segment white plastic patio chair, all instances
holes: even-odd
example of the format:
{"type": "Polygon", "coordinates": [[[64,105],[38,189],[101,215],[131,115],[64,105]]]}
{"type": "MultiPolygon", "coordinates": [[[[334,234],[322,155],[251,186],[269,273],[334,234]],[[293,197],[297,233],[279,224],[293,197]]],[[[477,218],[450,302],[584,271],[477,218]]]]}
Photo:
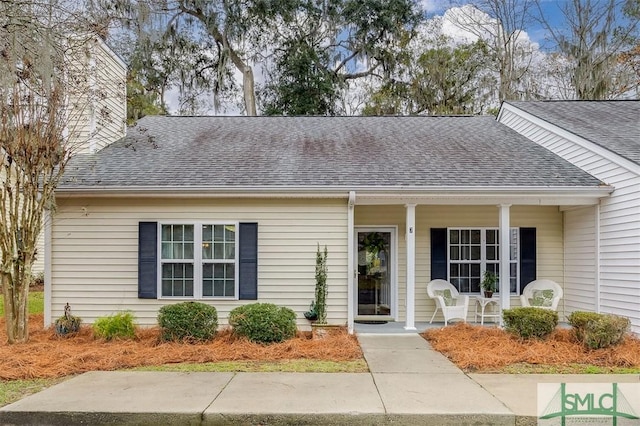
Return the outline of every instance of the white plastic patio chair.
{"type": "Polygon", "coordinates": [[[563,291],[559,284],[553,281],[546,279],[539,279],[533,281],[526,285],[520,298],[523,307],[535,307],[558,311],[557,310],[560,299],[563,297],[563,291]]]}
{"type": "Polygon", "coordinates": [[[452,319],[461,319],[466,322],[468,309],[469,295],[460,295],[456,288],[452,284],[445,280],[437,279],[427,283],[427,292],[428,296],[436,301],[436,308],[430,322],[434,319],[438,309],[442,310],[444,318],[445,326],[448,325],[448,321],[452,319]]]}

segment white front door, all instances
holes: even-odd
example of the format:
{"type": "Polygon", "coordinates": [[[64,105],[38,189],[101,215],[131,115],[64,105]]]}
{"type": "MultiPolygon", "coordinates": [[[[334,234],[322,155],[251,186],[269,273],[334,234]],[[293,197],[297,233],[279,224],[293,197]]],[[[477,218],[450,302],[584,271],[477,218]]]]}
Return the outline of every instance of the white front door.
{"type": "Polygon", "coordinates": [[[355,241],[356,247],[357,264],[356,295],[356,319],[373,319],[377,318],[394,319],[396,314],[395,310],[396,288],[395,278],[396,270],[395,237],[396,233],[394,228],[357,228],[355,241]]]}

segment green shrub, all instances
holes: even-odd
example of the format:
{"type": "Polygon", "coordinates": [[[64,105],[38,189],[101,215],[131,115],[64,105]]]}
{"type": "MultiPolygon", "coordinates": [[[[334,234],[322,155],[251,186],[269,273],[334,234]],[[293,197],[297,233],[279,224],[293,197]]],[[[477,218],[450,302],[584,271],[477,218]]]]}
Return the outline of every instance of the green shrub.
{"type": "Polygon", "coordinates": [[[600,314],[594,312],[578,311],[573,311],[568,317],[568,322],[572,327],[575,336],[578,341],[584,342],[584,331],[588,322],[593,321],[599,318],[600,314]]]}
{"type": "Polygon", "coordinates": [[[122,312],[109,316],[97,318],[92,327],[95,336],[99,338],[103,338],[107,340],[111,340],[115,338],[129,339],[135,337],[134,315],[130,312],[122,312]]]}
{"type": "Polygon", "coordinates": [[[557,312],[550,310],[532,307],[516,307],[518,308],[508,309],[503,311],[503,317],[506,330],[524,339],[537,338],[541,339],[545,338],[552,333],[558,324],[558,316],[557,312]]]}
{"type": "Polygon", "coordinates": [[[628,318],[611,314],[601,314],[590,312],[575,311],[569,317],[569,322],[572,326],[577,339],[590,349],[596,349],[608,347],[619,343],[630,328],[630,321],[628,318]]]}
{"type": "Polygon", "coordinates": [[[199,302],[184,302],[176,304],[163,306],[160,310],[158,316],[158,322],[161,329],[161,339],[167,341],[207,341],[214,338],[218,327],[218,317],[216,307],[199,302]]]}
{"type": "Polygon", "coordinates": [[[231,311],[229,317],[229,323],[233,328],[234,333],[245,337],[254,342],[265,343],[280,342],[286,340],[295,336],[297,330],[296,323],[296,315],[294,311],[285,307],[279,307],[273,304],[267,303],[255,303],[237,307],[231,311]]]}

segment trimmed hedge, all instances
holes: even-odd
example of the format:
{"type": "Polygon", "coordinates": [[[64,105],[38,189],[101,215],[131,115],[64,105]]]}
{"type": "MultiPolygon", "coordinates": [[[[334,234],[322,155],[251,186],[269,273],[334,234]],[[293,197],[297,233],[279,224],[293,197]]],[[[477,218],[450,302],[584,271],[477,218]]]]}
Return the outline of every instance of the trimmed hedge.
{"type": "Polygon", "coordinates": [[[558,315],[556,311],[533,307],[518,307],[509,309],[503,311],[503,317],[506,330],[524,339],[536,338],[543,339],[552,333],[558,324],[558,315]]]}
{"type": "Polygon", "coordinates": [[[576,311],[568,316],[568,322],[572,325],[575,336],[580,341],[587,347],[591,349],[599,349],[615,345],[621,342],[630,327],[630,321],[628,318],[611,314],[601,314],[590,312],[576,311]]]}
{"type": "Polygon", "coordinates": [[[588,322],[593,321],[599,318],[600,314],[593,312],[579,311],[575,311],[567,317],[569,323],[572,327],[575,336],[578,341],[583,342],[584,340],[584,333],[586,326],[588,322]]]}
{"type": "Polygon", "coordinates": [[[254,303],[241,306],[234,309],[230,312],[229,319],[229,323],[233,328],[235,334],[246,337],[252,342],[267,343],[281,342],[295,336],[297,331],[296,320],[296,315],[294,311],[285,307],[279,307],[273,304],[267,303],[254,303]]]}
{"type": "Polygon", "coordinates": [[[192,341],[197,342],[210,340],[214,338],[218,327],[218,317],[216,307],[199,302],[192,302],[192,301],[163,306],[159,311],[158,321],[161,331],[161,339],[165,341],[192,341]]]}

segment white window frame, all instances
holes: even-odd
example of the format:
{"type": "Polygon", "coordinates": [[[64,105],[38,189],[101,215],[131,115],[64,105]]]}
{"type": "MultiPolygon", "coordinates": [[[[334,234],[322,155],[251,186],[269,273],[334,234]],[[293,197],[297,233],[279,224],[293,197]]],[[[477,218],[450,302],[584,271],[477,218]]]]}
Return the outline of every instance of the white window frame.
{"type": "MultiPolygon", "coordinates": [[[[479,264],[481,275],[486,269],[488,264],[499,264],[499,260],[486,260],[486,249],[487,245],[486,234],[488,230],[495,231],[499,231],[499,227],[447,227],[447,280],[451,283],[451,264],[479,264]],[[480,239],[480,261],[474,261],[454,260],[453,263],[450,256],[451,250],[450,231],[454,231],[469,230],[469,231],[476,230],[481,232],[480,239]]],[[[515,277],[516,285],[515,291],[509,293],[512,294],[520,294],[520,242],[519,227],[511,227],[510,231],[515,231],[517,237],[515,259],[510,259],[510,264],[516,264],[516,273],[515,277]]],[[[500,251],[500,241],[498,237],[495,245],[498,251],[498,255],[500,251]]],[[[479,294],[482,292],[461,292],[459,293],[468,294],[479,294]]]]}
{"type": "Polygon", "coordinates": [[[235,221],[168,221],[158,222],[157,235],[157,257],[158,261],[157,270],[157,292],[159,299],[180,300],[239,300],[239,222],[235,221]],[[231,225],[235,227],[234,256],[234,296],[203,296],[203,264],[226,263],[232,263],[227,260],[215,259],[203,259],[202,254],[202,246],[203,242],[202,233],[203,226],[213,226],[216,225],[231,225]],[[194,259],[162,259],[162,227],[165,225],[193,225],[194,229],[194,259]],[[162,292],[162,267],[163,263],[193,263],[194,273],[194,296],[165,296],[162,292]]]}

